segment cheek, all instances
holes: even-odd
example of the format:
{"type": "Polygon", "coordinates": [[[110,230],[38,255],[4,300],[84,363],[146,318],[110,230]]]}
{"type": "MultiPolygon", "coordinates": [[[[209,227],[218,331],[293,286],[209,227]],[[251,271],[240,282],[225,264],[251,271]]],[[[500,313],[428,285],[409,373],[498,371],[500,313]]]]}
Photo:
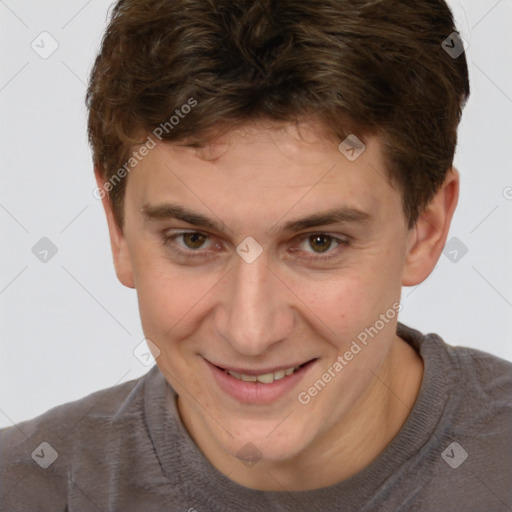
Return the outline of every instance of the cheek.
{"type": "Polygon", "coordinates": [[[364,321],[382,302],[387,294],[380,276],[371,274],[372,268],[355,268],[351,269],[345,269],[337,274],[333,274],[327,279],[316,281],[302,282],[300,288],[301,297],[307,298],[304,302],[323,320],[328,324],[332,324],[339,328],[344,326],[357,325],[360,321],[364,321]]]}
{"type": "Polygon", "coordinates": [[[388,273],[378,270],[380,266],[370,263],[357,268],[348,269],[344,272],[323,281],[302,283],[301,290],[301,297],[308,297],[305,309],[309,309],[314,313],[315,329],[324,335],[336,351],[345,351],[362,332],[360,338],[364,340],[364,333],[378,322],[379,332],[379,338],[384,337],[389,338],[395,328],[393,324],[396,319],[396,310],[400,295],[400,284],[395,275],[395,269],[390,269],[388,273]],[[380,319],[382,314],[388,313],[385,324],[381,325],[380,319]]]}
{"type": "Polygon", "coordinates": [[[211,302],[211,294],[215,294],[216,288],[224,274],[205,269],[201,271],[196,267],[177,266],[160,254],[147,248],[133,253],[134,270],[139,308],[142,326],[145,334],[149,339],[154,338],[158,345],[168,346],[173,339],[183,339],[192,334],[201,320],[207,313],[206,308],[211,302]]]}
{"type": "Polygon", "coordinates": [[[193,288],[187,282],[186,275],[176,270],[162,255],[158,254],[157,249],[147,242],[134,243],[131,251],[135,282],[142,325],[146,336],[150,337],[161,338],[163,334],[171,329],[190,309],[194,296],[193,288]]]}
{"type": "Polygon", "coordinates": [[[139,272],[137,287],[137,294],[141,319],[144,331],[151,330],[153,334],[160,338],[174,336],[176,332],[182,329],[181,323],[194,308],[204,293],[203,287],[199,285],[193,285],[187,277],[180,273],[174,272],[163,273],[153,270],[139,272]]]}
{"type": "Polygon", "coordinates": [[[315,306],[314,311],[320,319],[314,329],[323,334],[329,346],[324,345],[324,363],[316,375],[312,376],[303,386],[301,390],[308,394],[318,380],[330,379],[325,391],[319,392],[319,398],[312,400],[313,406],[320,409],[327,408],[331,411],[331,417],[333,421],[352,406],[372,381],[386,357],[394,339],[399,305],[400,287],[393,283],[387,274],[380,272],[373,275],[368,271],[350,275],[344,275],[315,291],[311,287],[311,296],[315,295],[315,306]]]}

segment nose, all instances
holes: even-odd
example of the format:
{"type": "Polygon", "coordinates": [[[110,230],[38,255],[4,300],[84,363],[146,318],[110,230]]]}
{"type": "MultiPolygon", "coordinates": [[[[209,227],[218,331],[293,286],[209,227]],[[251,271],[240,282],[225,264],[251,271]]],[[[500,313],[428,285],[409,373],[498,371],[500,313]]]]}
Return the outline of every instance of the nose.
{"type": "Polygon", "coordinates": [[[265,250],[254,262],[248,263],[236,255],[234,266],[228,274],[223,286],[219,293],[220,304],[216,308],[214,316],[214,328],[239,354],[254,357],[264,354],[275,344],[290,336],[293,330],[294,320],[294,309],[291,305],[293,295],[277,275],[276,271],[270,268],[265,250]]]}

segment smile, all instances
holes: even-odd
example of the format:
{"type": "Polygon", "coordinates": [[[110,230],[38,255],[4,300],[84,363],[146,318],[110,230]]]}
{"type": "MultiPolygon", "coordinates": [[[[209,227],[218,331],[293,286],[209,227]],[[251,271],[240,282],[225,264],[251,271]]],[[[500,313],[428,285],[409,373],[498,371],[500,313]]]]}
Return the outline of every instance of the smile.
{"type": "Polygon", "coordinates": [[[213,373],[214,380],[223,392],[240,402],[251,403],[268,404],[277,400],[285,395],[295,387],[305,374],[314,364],[317,359],[315,358],[304,363],[286,367],[278,367],[262,369],[232,368],[225,368],[205,360],[208,366],[213,373]]]}
{"type": "Polygon", "coordinates": [[[283,378],[290,375],[299,369],[302,365],[297,366],[279,370],[272,372],[257,374],[258,375],[242,373],[232,370],[223,370],[233,377],[239,380],[246,382],[259,382],[265,384],[270,384],[276,380],[284,379],[283,378]]]}

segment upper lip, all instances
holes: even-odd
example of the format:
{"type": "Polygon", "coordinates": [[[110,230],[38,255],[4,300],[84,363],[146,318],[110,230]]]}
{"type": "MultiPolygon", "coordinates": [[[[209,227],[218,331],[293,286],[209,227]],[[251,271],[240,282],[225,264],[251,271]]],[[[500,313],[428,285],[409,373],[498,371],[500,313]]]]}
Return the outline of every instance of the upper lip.
{"type": "Polygon", "coordinates": [[[236,372],[242,374],[254,376],[261,375],[269,373],[273,373],[280,370],[285,370],[289,368],[295,368],[303,365],[316,359],[314,358],[300,362],[264,368],[254,369],[235,367],[222,364],[215,363],[211,361],[207,360],[207,361],[215,366],[224,370],[236,372]]]}

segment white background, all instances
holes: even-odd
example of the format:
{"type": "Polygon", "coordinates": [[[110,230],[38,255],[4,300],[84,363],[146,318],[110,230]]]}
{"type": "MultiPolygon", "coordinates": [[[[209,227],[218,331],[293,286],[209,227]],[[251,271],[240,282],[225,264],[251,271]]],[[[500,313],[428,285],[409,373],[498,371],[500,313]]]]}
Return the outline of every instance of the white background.
{"type": "MultiPolygon", "coordinates": [[[[34,417],[52,407],[139,376],[149,371],[131,353],[144,337],[140,325],[135,291],[124,288],[117,280],[113,268],[106,223],[100,202],[92,196],[94,184],[90,152],[86,137],[86,112],[84,101],[87,79],[105,27],[109,2],[105,0],[23,1],[0,1],[0,49],[1,55],[0,94],[1,117],[0,158],[1,165],[0,220],[2,233],[0,287],[1,333],[0,427],[34,417]],[[45,30],[60,46],[48,59],[42,59],[30,45],[45,30]],[[31,248],[43,237],[47,237],[58,247],[58,253],[45,264],[35,257],[31,248]]],[[[512,361],[512,239],[511,235],[512,195],[511,152],[512,144],[512,46],[510,26],[512,7],[511,0],[473,0],[452,3],[460,31],[469,44],[467,51],[472,92],[460,129],[456,164],[462,175],[461,197],[450,235],[459,239],[469,251],[454,264],[443,254],[432,275],[418,287],[404,289],[402,321],[425,332],[438,332],[449,344],[472,346],[512,361]]]]}

